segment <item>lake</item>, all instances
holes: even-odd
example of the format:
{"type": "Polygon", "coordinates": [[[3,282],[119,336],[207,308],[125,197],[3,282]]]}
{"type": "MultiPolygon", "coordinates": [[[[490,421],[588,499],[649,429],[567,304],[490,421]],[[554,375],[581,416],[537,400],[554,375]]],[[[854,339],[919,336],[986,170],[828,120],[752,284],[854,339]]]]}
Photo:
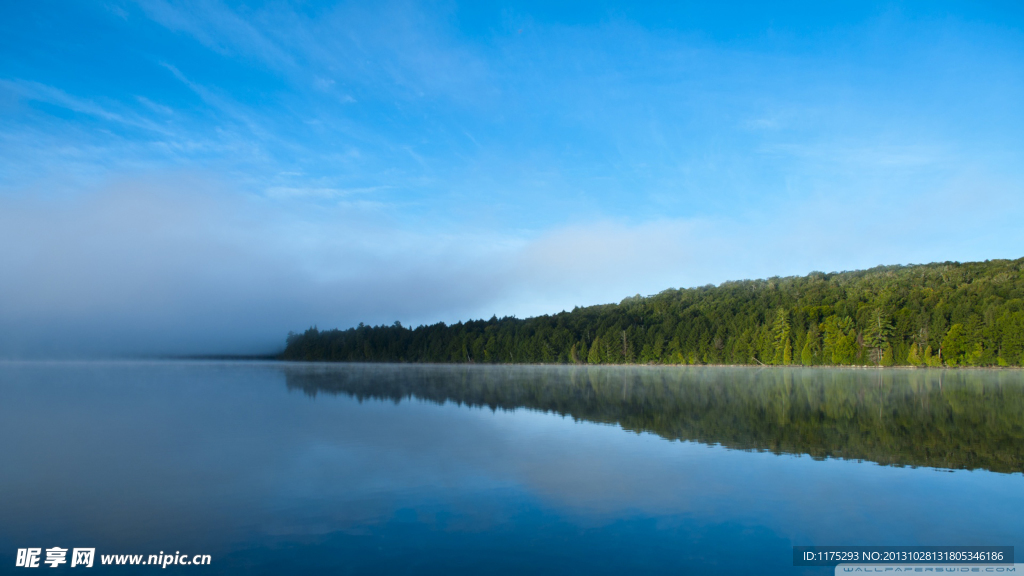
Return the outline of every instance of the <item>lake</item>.
{"type": "Polygon", "coordinates": [[[169,572],[278,574],[681,573],[832,574],[833,568],[792,567],[793,545],[1012,545],[1024,556],[1024,372],[913,370],[291,364],[268,362],[110,362],[0,363],[0,562],[11,569],[17,548],[96,547],[95,573],[153,573],[154,566],[100,566],[100,554],[209,554],[210,566],[168,566],[169,572]]]}

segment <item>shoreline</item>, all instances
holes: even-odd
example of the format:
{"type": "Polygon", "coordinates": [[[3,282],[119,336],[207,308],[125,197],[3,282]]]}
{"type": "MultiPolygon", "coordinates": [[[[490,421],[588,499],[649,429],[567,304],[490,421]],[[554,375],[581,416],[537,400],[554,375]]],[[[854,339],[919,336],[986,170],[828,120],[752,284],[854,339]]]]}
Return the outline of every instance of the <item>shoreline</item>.
{"type": "Polygon", "coordinates": [[[299,360],[271,358],[282,363],[332,364],[389,365],[454,366],[541,366],[548,367],[555,366],[584,368],[616,367],[647,368],[747,368],[770,369],[845,369],[868,370],[932,370],[955,371],[1024,371],[1022,366],[933,367],[921,366],[891,366],[841,365],[817,365],[813,366],[795,365],[724,364],[579,364],[557,363],[487,363],[465,362],[412,362],[390,361],[381,362],[363,361],[309,360],[299,360]]]}
{"type": "Polygon", "coordinates": [[[256,362],[290,364],[370,365],[507,367],[514,366],[592,368],[739,368],[774,369],[827,369],[893,371],[935,370],[948,371],[1024,371],[1024,366],[960,366],[956,367],[896,366],[838,365],[817,365],[813,366],[795,365],[727,364],[638,364],[579,364],[557,363],[493,363],[459,362],[347,361],[329,360],[306,360],[284,359],[276,355],[259,354],[255,355],[192,355],[172,356],[168,355],[136,357],[60,358],[0,358],[0,363],[76,363],[145,362],[256,362]]]}

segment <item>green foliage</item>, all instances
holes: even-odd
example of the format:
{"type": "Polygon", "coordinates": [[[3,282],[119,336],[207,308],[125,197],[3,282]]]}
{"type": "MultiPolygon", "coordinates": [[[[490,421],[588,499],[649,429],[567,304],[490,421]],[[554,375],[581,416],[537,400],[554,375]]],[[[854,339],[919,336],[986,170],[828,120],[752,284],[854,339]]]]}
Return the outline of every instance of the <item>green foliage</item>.
{"type": "Polygon", "coordinates": [[[972,351],[965,352],[965,362],[971,366],[981,366],[984,356],[984,348],[982,342],[976,342],[972,351]]]}
{"type": "Polygon", "coordinates": [[[866,345],[870,350],[869,356],[874,364],[881,364],[885,349],[889,347],[889,338],[892,333],[893,327],[883,316],[881,310],[875,309],[864,335],[864,340],[866,345]]]}
{"type": "Polygon", "coordinates": [[[1024,259],[981,262],[878,267],[870,270],[726,283],[689,289],[670,290],[648,297],[629,297],[618,304],[600,305],[526,319],[510,317],[408,328],[399,324],[321,331],[313,327],[302,334],[290,334],[282,359],[370,362],[661,364],[792,364],[797,350],[801,365],[834,365],[1020,366],[1024,360],[1024,259]]]}
{"type": "Polygon", "coordinates": [[[595,339],[591,344],[590,350],[586,361],[590,364],[599,364],[602,362],[601,353],[601,348],[599,340],[595,339]]]}
{"type": "Polygon", "coordinates": [[[887,345],[880,361],[881,366],[889,367],[895,365],[894,353],[891,345],[887,345]]]}
{"type": "Polygon", "coordinates": [[[920,366],[924,364],[924,361],[921,356],[918,345],[915,341],[911,346],[907,358],[907,364],[914,366],[920,366]]]}
{"type": "Polygon", "coordinates": [[[772,332],[774,353],[772,363],[777,365],[792,364],[792,357],[790,337],[791,326],[789,320],[789,311],[784,308],[779,308],[776,314],[772,332]]]}
{"type": "Polygon", "coordinates": [[[805,366],[810,366],[814,365],[814,356],[812,348],[812,342],[808,339],[803,348],[801,354],[801,364],[805,366]]]}
{"type": "Polygon", "coordinates": [[[951,326],[942,341],[943,359],[947,365],[953,367],[964,363],[964,356],[969,343],[962,324],[957,323],[951,326]]]}
{"type": "Polygon", "coordinates": [[[820,327],[824,335],[824,351],[825,357],[831,360],[831,364],[840,365],[852,365],[858,356],[858,348],[855,327],[852,319],[848,316],[843,318],[833,315],[828,317],[820,327]]]}

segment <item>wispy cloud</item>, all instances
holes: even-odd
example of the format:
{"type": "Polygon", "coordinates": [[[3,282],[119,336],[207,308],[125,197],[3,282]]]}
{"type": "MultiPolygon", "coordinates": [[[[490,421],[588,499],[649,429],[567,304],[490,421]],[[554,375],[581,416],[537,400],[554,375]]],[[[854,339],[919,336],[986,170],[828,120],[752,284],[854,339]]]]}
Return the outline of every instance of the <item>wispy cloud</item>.
{"type": "Polygon", "coordinates": [[[218,1],[202,2],[184,2],[177,5],[160,0],[145,0],[138,3],[148,16],[171,30],[187,33],[207,47],[219,53],[227,55],[238,54],[282,66],[294,66],[293,60],[253,24],[218,1]]]}
{"type": "Polygon", "coordinates": [[[387,190],[388,186],[376,186],[349,188],[303,187],[292,187],[277,186],[266,189],[266,196],[276,199],[295,199],[300,198],[323,199],[335,199],[358,195],[370,194],[381,191],[387,190]]]}
{"type": "Polygon", "coordinates": [[[0,89],[8,92],[16,98],[29,101],[46,103],[61,107],[71,111],[91,116],[117,124],[146,130],[163,134],[170,133],[165,127],[146,118],[130,112],[115,112],[93,101],[73,96],[55,87],[46,85],[37,82],[22,80],[8,80],[0,79],[0,89]]]}

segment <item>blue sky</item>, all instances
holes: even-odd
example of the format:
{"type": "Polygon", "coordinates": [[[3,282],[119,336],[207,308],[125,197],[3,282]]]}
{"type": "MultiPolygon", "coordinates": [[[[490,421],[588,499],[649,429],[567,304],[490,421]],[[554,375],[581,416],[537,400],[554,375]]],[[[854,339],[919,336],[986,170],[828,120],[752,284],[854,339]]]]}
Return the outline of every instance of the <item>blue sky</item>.
{"type": "Polygon", "coordinates": [[[0,356],[273,350],[288,330],[398,321],[412,324],[500,315],[532,315],[724,280],[860,268],[881,264],[1019,257],[1024,255],[1024,105],[1024,10],[1012,3],[742,3],[636,7],[629,3],[243,3],[142,1],[79,3],[5,3],[0,11],[0,264],[6,271],[0,289],[0,356]]]}

